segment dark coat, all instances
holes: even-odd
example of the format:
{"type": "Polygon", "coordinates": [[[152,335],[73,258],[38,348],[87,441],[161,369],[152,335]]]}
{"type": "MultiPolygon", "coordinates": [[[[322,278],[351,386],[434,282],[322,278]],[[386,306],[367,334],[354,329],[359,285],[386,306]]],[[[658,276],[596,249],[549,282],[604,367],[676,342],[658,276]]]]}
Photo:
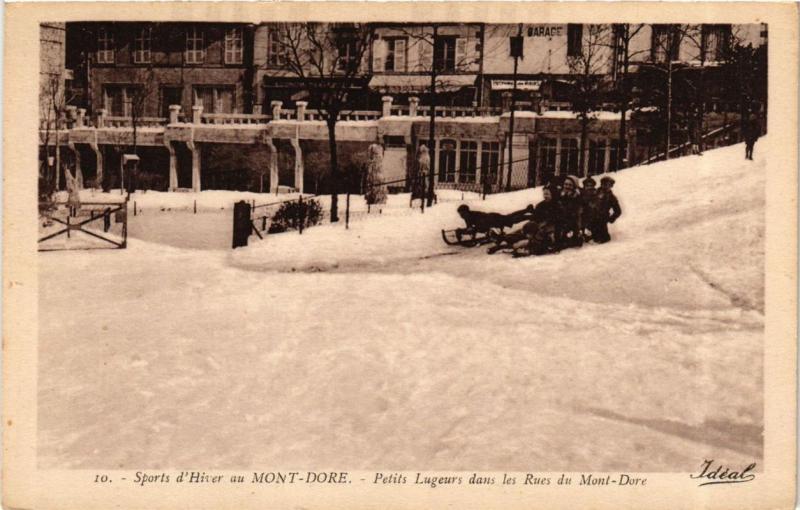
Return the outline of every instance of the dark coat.
{"type": "Polygon", "coordinates": [[[597,194],[596,198],[597,204],[597,212],[594,221],[606,223],[613,223],[622,213],[618,200],[614,194],[613,191],[600,189],[597,194]]]}
{"type": "Polygon", "coordinates": [[[743,132],[743,136],[747,144],[754,144],[756,140],[760,137],[761,133],[761,125],[758,119],[753,118],[745,123],[743,132]]]}
{"type": "Polygon", "coordinates": [[[580,194],[577,193],[573,195],[562,195],[559,197],[558,202],[561,208],[561,224],[568,230],[577,229],[581,229],[582,225],[583,206],[584,202],[580,194]]]}

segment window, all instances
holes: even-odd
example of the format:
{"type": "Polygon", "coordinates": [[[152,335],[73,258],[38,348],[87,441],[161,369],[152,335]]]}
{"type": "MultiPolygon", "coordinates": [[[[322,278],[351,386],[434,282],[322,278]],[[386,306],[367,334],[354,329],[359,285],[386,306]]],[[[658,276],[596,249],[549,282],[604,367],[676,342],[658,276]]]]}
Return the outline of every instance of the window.
{"type": "Polygon", "coordinates": [[[232,28],[225,31],[225,54],[224,59],[226,64],[241,64],[243,61],[243,37],[241,28],[232,28]]]}
{"type": "Polygon", "coordinates": [[[579,152],[578,151],[578,140],[571,138],[564,138],[561,140],[560,163],[560,175],[566,175],[571,174],[573,175],[577,173],[579,152]]]}
{"type": "Polygon", "coordinates": [[[268,46],[268,65],[271,67],[281,67],[285,65],[286,61],[286,49],[282,43],[279,30],[280,29],[274,28],[269,31],[268,46]]]}
{"type": "Polygon", "coordinates": [[[471,141],[461,141],[460,156],[459,182],[464,183],[476,183],[477,165],[477,142],[471,141]]]}
{"type": "Polygon", "coordinates": [[[435,41],[434,52],[434,64],[437,71],[455,71],[456,65],[456,37],[446,37],[438,36],[435,41]]]}
{"type": "Polygon", "coordinates": [[[160,107],[161,116],[168,118],[170,114],[170,105],[182,105],[183,88],[179,86],[164,86],[161,90],[161,109],[160,107]]]}
{"type": "Polygon", "coordinates": [[[234,105],[234,91],[233,87],[218,87],[204,86],[194,88],[194,104],[203,105],[203,113],[233,113],[234,105]]]}
{"type": "Polygon", "coordinates": [[[454,140],[441,140],[439,147],[438,163],[439,167],[439,182],[455,182],[456,144],[454,140]]]}
{"type": "Polygon", "coordinates": [[[135,85],[108,85],[103,88],[104,96],[104,106],[110,116],[124,117],[141,116],[142,112],[142,87],[135,85]]]}
{"type": "Polygon", "coordinates": [[[481,159],[481,174],[485,183],[492,184],[496,184],[498,175],[500,146],[499,142],[482,142],[481,159]]]}
{"type": "Polygon", "coordinates": [[[724,60],[726,50],[730,41],[731,31],[731,25],[702,25],[702,41],[704,61],[719,61],[724,60]]]}
{"type": "Polygon", "coordinates": [[[354,38],[344,35],[337,40],[337,49],[338,53],[337,66],[337,70],[346,72],[355,70],[358,65],[357,42],[354,38]]]}
{"type": "Polygon", "coordinates": [[[555,174],[556,167],[557,145],[557,140],[553,138],[541,138],[538,143],[538,158],[540,166],[539,171],[541,178],[541,182],[545,184],[549,183],[551,179],[555,174]]]}
{"type": "Polygon", "coordinates": [[[204,42],[204,35],[202,29],[195,27],[190,27],[186,33],[186,44],[185,59],[186,63],[193,64],[203,63],[205,55],[204,42]]]}
{"type": "MultiPolygon", "coordinates": [[[[609,171],[616,171],[620,169],[619,165],[617,163],[618,156],[620,149],[620,143],[619,139],[611,139],[610,142],[610,150],[609,171]]],[[[622,151],[623,164],[627,157],[627,151],[624,147],[622,151]]]]}
{"type": "Polygon", "coordinates": [[[387,47],[387,51],[385,65],[385,72],[406,72],[406,39],[403,38],[386,39],[387,47]]]}
{"type": "Polygon", "coordinates": [[[578,57],[582,55],[583,26],[579,24],[568,24],[567,35],[567,57],[578,57]]]}
{"type": "Polygon", "coordinates": [[[114,35],[107,27],[101,27],[98,29],[97,40],[97,63],[106,64],[113,64],[115,59],[115,52],[114,35]]]}
{"type": "Polygon", "coordinates": [[[151,62],[152,27],[145,27],[137,30],[134,44],[133,61],[137,64],[143,64],[151,62]]]}
{"type": "Polygon", "coordinates": [[[652,28],[651,54],[652,60],[656,62],[667,62],[668,57],[671,61],[678,60],[680,39],[678,29],[673,25],[653,25],[652,28]]]}
{"type": "Polygon", "coordinates": [[[589,145],[589,167],[588,169],[589,175],[596,175],[604,173],[605,165],[606,141],[604,138],[603,140],[590,140],[589,145]]]}

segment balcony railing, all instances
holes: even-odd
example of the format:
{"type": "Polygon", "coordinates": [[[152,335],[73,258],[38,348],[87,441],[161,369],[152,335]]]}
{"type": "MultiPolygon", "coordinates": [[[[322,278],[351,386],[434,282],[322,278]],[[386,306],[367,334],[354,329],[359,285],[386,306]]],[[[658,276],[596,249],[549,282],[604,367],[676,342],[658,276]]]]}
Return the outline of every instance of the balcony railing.
{"type": "MultiPolygon", "coordinates": [[[[134,120],[132,117],[114,116],[104,116],[104,127],[113,128],[132,128],[134,120]]],[[[137,127],[164,127],[167,123],[168,119],[164,117],[139,117],[135,119],[137,127]]]]}
{"type": "Polygon", "coordinates": [[[203,114],[201,118],[201,124],[224,125],[258,125],[268,123],[271,117],[267,115],[259,114],[229,114],[214,113],[210,114],[203,114]]]}

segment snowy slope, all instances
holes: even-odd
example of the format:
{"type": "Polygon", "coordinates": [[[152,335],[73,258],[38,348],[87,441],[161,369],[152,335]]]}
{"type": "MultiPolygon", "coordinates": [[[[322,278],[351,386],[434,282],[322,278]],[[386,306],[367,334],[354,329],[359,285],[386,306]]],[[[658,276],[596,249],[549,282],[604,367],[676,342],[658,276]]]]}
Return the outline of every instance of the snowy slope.
{"type": "MultiPolygon", "coordinates": [[[[42,467],[147,468],[213,467],[483,470],[695,470],[704,457],[727,463],[748,463],[761,457],[763,316],[764,157],[745,162],[741,145],[615,174],[624,216],[612,226],[612,243],[525,260],[443,245],[439,229],[457,225],[456,202],[440,204],[422,214],[384,215],[352,224],[314,227],[303,234],[280,234],[236,252],[179,249],[132,239],[128,251],[49,253],[40,255],[39,452],[42,467]]],[[[512,211],[540,198],[536,189],[468,202],[477,209],[512,211]]]]}

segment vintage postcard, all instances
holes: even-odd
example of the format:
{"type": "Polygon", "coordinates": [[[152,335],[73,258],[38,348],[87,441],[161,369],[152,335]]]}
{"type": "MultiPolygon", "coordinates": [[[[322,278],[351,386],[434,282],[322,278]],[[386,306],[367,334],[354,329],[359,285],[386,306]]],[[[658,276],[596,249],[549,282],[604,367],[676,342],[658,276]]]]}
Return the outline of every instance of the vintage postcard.
{"type": "Polygon", "coordinates": [[[782,509],[795,507],[796,405],[798,10],[792,3],[587,3],[477,2],[75,3],[6,5],[4,81],[4,418],[3,504],[10,509],[139,508],[411,509],[590,508],[782,509]]]}

